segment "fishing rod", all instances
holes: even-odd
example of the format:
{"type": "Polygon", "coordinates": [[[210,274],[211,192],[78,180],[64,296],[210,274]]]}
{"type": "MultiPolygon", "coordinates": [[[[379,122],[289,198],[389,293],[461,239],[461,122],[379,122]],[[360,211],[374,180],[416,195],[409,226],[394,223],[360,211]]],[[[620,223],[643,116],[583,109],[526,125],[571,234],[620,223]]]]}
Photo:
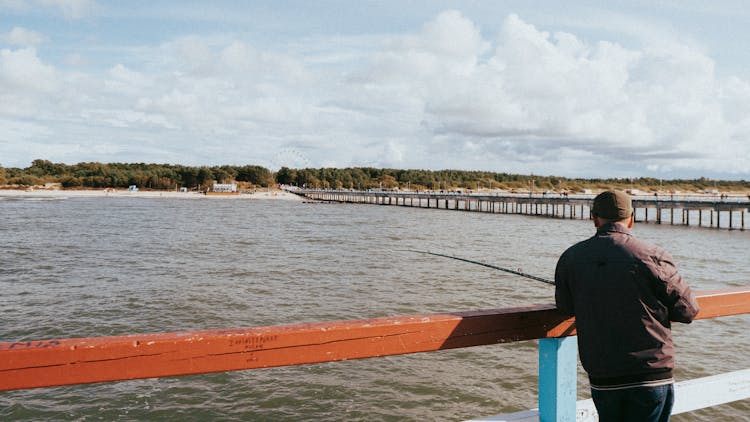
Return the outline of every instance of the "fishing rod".
{"type": "Polygon", "coordinates": [[[517,275],[538,281],[548,284],[555,285],[554,281],[528,274],[518,271],[511,269],[476,261],[471,260],[464,258],[443,254],[426,251],[408,249],[407,251],[418,253],[426,254],[443,257],[456,260],[479,265],[498,270],[517,275]]]}

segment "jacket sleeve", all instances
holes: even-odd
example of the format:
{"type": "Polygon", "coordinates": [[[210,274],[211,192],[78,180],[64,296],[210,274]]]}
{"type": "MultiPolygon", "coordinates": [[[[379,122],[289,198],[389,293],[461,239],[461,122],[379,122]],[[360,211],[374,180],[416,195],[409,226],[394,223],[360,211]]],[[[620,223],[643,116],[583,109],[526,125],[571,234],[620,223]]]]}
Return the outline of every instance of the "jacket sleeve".
{"type": "Polygon", "coordinates": [[[659,293],[668,309],[670,321],[686,323],[690,323],[699,312],[699,307],[696,299],[690,287],[682,278],[674,264],[673,259],[669,253],[664,251],[659,256],[655,257],[655,263],[657,267],[657,289],[659,293]]]}
{"type": "Polygon", "coordinates": [[[568,267],[566,263],[565,254],[563,254],[558,261],[555,272],[555,301],[558,311],[567,316],[574,316],[575,314],[574,306],[569,284],[568,281],[568,267]]]}

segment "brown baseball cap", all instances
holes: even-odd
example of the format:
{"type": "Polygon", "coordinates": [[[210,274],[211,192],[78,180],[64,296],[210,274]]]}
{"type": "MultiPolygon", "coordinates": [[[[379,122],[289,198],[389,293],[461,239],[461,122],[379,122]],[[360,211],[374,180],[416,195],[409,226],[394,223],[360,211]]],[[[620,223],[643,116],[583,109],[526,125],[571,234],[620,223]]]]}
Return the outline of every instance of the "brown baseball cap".
{"type": "Polygon", "coordinates": [[[632,202],[630,196],[626,193],[621,191],[609,190],[601,193],[594,198],[592,212],[598,217],[610,220],[622,220],[630,217],[633,213],[632,202]]]}

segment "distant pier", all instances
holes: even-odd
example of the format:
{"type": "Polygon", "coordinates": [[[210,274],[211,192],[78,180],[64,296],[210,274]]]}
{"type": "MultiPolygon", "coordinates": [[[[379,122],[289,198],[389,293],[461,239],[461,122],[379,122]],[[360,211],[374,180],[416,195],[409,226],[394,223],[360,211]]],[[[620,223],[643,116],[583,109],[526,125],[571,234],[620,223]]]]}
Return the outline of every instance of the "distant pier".
{"type": "MultiPolygon", "coordinates": [[[[564,219],[591,219],[590,210],[594,195],[526,194],[475,194],[448,192],[370,191],[325,190],[311,190],[304,189],[291,191],[308,198],[321,201],[401,206],[490,213],[530,215],[564,219]]],[[[690,226],[736,230],[745,230],[747,215],[750,211],[750,198],[743,197],[672,195],[658,196],[633,196],[633,205],[635,209],[636,222],[690,226]]]]}

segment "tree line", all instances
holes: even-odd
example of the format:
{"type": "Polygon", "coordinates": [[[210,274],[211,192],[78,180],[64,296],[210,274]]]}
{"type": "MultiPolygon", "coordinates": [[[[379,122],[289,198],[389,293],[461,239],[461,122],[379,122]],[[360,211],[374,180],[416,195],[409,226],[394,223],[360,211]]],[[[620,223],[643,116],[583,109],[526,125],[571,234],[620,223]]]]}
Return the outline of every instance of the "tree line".
{"type": "Polygon", "coordinates": [[[566,192],[577,192],[587,189],[597,190],[606,189],[639,189],[645,191],[704,191],[708,190],[735,191],[750,191],[750,181],[711,180],[707,178],[666,180],[648,177],[630,178],[570,178],[555,176],[527,175],[481,171],[392,169],[380,168],[348,168],[292,169],[283,167],[274,175],[277,183],[309,188],[367,190],[365,189],[451,190],[471,190],[494,189],[543,192],[547,191],[566,192]]]}
{"type": "Polygon", "coordinates": [[[37,159],[27,168],[0,168],[0,185],[38,186],[50,183],[58,183],[65,188],[126,188],[132,185],[147,189],[164,190],[175,190],[182,187],[197,190],[204,190],[216,182],[239,182],[254,186],[270,186],[275,183],[272,172],[264,167],[254,165],[236,166],[203,166],[199,167],[165,164],[123,163],[109,163],[87,162],[69,165],[37,159]]]}
{"type": "Polygon", "coordinates": [[[499,189],[525,191],[531,190],[536,191],[576,192],[586,189],[639,189],[645,192],[669,190],[690,191],[718,190],[723,191],[750,191],[750,181],[711,180],[707,178],[668,180],[647,177],[633,178],[569,178],[554,176],[526,175],[482,171],[393,169],[363,167],[345,168],[312,168],[296,169],[283,167],[275,173],[264,167],[255,165],[231,166],[189,166],[166,164],[122,163],[108,163],[88,162],[69,165],[37,159],[27,168],[0,168],[0,185],[27,186],[37,186],[49,183],[58,183],[65,188],[125,188],[133,184],[143,189],[174,190],[183,187],[193,190],[207,190],[214,182],[224,183],[235,182],[244,187],[267,187],[279,184],[318,189],[341,189],[460,190],[499,189]]]}

